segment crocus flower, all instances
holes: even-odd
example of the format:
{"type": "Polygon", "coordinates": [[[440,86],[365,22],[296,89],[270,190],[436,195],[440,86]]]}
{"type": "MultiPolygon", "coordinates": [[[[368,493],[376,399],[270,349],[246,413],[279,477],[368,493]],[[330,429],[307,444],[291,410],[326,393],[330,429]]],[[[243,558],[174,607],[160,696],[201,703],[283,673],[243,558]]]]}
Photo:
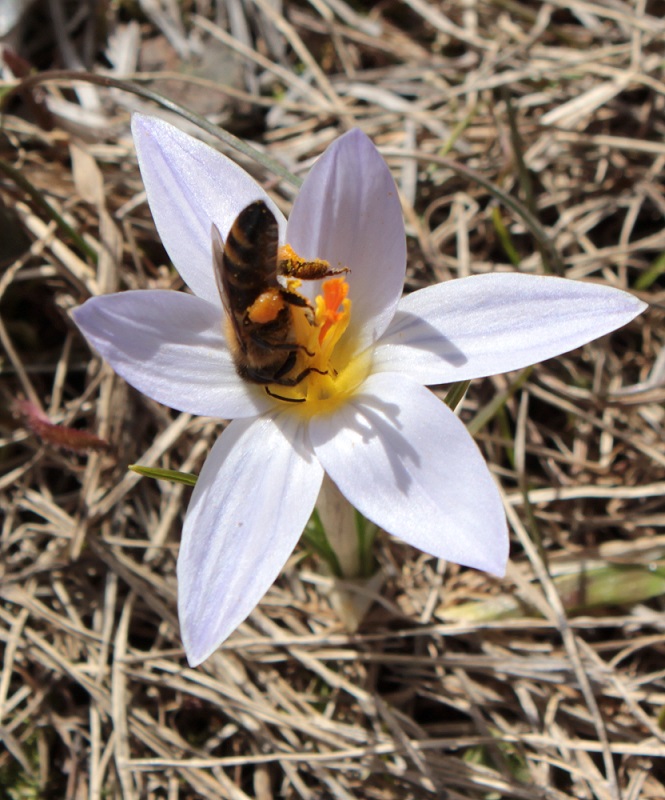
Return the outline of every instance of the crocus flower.
{"type": "Polygon", "coordinates": [[[150,209],[167,252],[192,293],[154,290],[130,291],[89,299],[73,315],[88,341],[129,383],[152,398],[180,411],[232,420],[213,447],[201,471],[187,511],[178,562],[179,611],[183,641],[190,664],[200,664],[248,615],[281,571],[313,510],[325,472],[355,508],[383,529],[431,555],[501,575],[507,562],[508,534],[500,496],[479,450],[457,416],[425,387],[512,371],[570,350],[626,324],[646,306],[628,293],[605,286],[522,274],[484,274],[431,286],[402,297],[406,260],[405,232],[397,190],[388,168],[370,140],[357,129],[337,139],[310,169],[287,222],[262,188],[246,172],[220,153],[163,121],[135,115],[133,133],[150,209]],[[305,259],[323,259],[350,272],[327,285],[302,286],[313,302],[320,341],[316,355],[328,368],[307,376],[293,390],[273,386],[275,396],[238,376],[225,335],[224,314],[211,260],[213,224],[224,239],[240,211],[262,198],[278,219],[281,241],[305,259]],[[280,397],[286,391],[296,392],[304,402],[288,402],[280,397]]]}

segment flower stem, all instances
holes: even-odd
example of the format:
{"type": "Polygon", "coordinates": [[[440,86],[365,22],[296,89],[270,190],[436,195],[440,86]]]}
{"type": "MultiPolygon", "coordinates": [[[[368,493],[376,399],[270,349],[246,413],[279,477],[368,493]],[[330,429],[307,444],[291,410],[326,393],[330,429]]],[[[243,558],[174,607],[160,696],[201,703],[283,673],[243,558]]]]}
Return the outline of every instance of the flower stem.
{"type": "Polygon", "coordinates": [[[328,544],[335,555],[339,566],[341,577],[350,578],[356,578],[361,576],[361,563],[360,530],[356,520],[356,511],[341,493],[331,479],[325,475],[316,506],[319,519],[328,544]]]}
{"type": "Polygon", "coordinates": [[[373,551],[377,527],[352,506],[326,474],[320,491],[316,509],[306,530],[311,529],[312,521],[316,521],[319,535],[326,544],[329,555],[319,546],[317,552],[324,557],[333,576],[333,580],[328,594],[331,604],[341,621],[349,632],[354,632],[359,628],[384,580],[384,576],[377,566],[373,551]]]}
{"type": "Polygon", "coordinates": [[[318,555],[328,566],[334,577],[338,578],[342,578],[342,571],[336,553],[331,547],[317,509],[314,510],[303,532],[303,539],[307,547],[318,555]]]}

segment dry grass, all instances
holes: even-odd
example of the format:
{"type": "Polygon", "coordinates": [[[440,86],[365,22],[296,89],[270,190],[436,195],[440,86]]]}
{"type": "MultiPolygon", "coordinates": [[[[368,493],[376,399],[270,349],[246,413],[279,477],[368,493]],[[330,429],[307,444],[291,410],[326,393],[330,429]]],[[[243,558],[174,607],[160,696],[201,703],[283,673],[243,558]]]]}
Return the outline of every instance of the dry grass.
{"type": "MultiPolygon", "coordinates": [[[[221,650],[198,669],[188,669],[179,640],[174,567],[188,489],[141,479],[125,469],[132,462],[197,472],[221,424],[161,408],[129,388],[86,349],[67,312],[91,295],[128,288],[180,286],[153,229],[128,132],[128,108],[155,108],[139,96],[86,84],[47,83],[11,102],[0,139],[0,335],[2,562],[0,621],[0,798],[374,798],[661,799],[665,796],[665,621],[664,388],[662,354],[665,254],[663,0],[530,3],[504,0],[435,4],[417,0],[391,0],[378,5],[329,0],[307,3],[218,2],[111,4],[96,18],[74,13],[86,5],[58,0],[33,7],[23,29],[11,35],[26,68],[85,67],[142,82],[218,122],[301,174],[329,142],[354,124],[372,136],[390,163],[402,192],[410,255],[407,289],[489,270],[549,271],[629,289],[650,302],[650,310],[626,329],[526,373],[474,382],[463,411],[503,489],[513,540],[511,568],[503,581],[431,559],[383,536],[378,547],[386,582],[359,634],[347,635],[327,601],[327,585],[312,558],[299,550],[258,609],[221,650]],[[110,450],[75,439],[74,451],[61,448],[51,424],[76,427],[109,442],[110,450]],[[17,396],[31,402],[13,418],[10,405],[17,396]]],[[[253,169],[287,212],[293,190],[254,164],[253,169]]]]}

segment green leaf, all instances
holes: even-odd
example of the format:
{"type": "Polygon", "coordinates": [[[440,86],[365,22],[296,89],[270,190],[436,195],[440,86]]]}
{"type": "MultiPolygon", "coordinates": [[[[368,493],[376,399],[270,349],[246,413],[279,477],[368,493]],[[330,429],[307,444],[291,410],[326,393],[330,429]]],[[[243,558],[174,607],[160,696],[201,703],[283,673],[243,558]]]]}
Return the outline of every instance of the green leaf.
{"type": "Polygon", "coordinates": [[[639,291],[643,291],[649,289],[652,285],[661,275],[665,273],[665,253],[661,253],[647,270],[640,274],[640,275],[635,282],[634,288],[639,291]]]}
{"type": "MultiPolygon", "coordinates": [[[[554,576],[553,581],[567,611],[573,614],[585,613],[595,608],[606,606],[630,606],[665,594],[665,566],[661,561],[654,564],[624,564],[602,563],[589,564],[581,562],[567,566],[565,573],[559,566],[560,573],[554,576]]],[[[448,621],[480,622],[539,615],[536,609],[526,607],[520,599],[512,595],[503,594],[484,601],[471,601],[440,611],[439,616],[448,621]]]]}
{"type": "Polygon", "coordinates": [[[505,225],[501,216],[501,209],[496,205],[492,210],[492,222],[503,249],[512,264],[516,267],[520,267],[520,256],[512,242],[509,231],[505,225]]]}
{"type": "Polygon", "coordinates": [[[182,483],[189,486],[194,486],[197,481],[197,476],[191,473],[187,473],[165,469],[148,467],[137,464],[128,465],[129,470],[146,477],[152,478],[158,480],[165,480],[177,483],[182,483]]]}
{"type": "Polygon", "coordinates": [[[454,411],[463,398],[470,384],[470,379],[453,384],[448,391],[444,401],[449,408],[454,411]]]}

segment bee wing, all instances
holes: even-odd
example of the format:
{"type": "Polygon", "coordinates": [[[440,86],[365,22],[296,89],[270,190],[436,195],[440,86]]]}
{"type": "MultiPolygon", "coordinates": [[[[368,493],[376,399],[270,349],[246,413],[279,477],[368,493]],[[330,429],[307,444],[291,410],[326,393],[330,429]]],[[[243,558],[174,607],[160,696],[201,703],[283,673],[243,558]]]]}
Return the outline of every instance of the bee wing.
{"type": "Polygon", "coordinates": [[[247,353],[247,332],[242,329],[242,322],[248,309],[265,290],[280,287],[277,277],[279,232],[278,224],[273,214],[262,199],[253,203],[241,211],[230,230],[225,244],[217,227],[213,223],[211,232],[213,267],[218,288],[227,318],[227,332],[232,332],[241,351],[247,353]]]}
{"type": "Polygon", "coordinates": [[[229,314],[230,310],[228,294],[224,274],[224,243],[221,235],[216,225],[213,223],[211,227],[212,253],[213,269],[216,283],[225,311],[229,314]]]}
{"type": "Polygon", "coordinates": [[[225,267],[224,250],[224,243],[221,235],[214,222],[211,229],[213,269],[217,286],[226,315],[227,323],[231,325],[236,340],[243,350],[241,333],[236,315],[233,311],[230,300],[228,280],[228,273],[225,267]]]}

